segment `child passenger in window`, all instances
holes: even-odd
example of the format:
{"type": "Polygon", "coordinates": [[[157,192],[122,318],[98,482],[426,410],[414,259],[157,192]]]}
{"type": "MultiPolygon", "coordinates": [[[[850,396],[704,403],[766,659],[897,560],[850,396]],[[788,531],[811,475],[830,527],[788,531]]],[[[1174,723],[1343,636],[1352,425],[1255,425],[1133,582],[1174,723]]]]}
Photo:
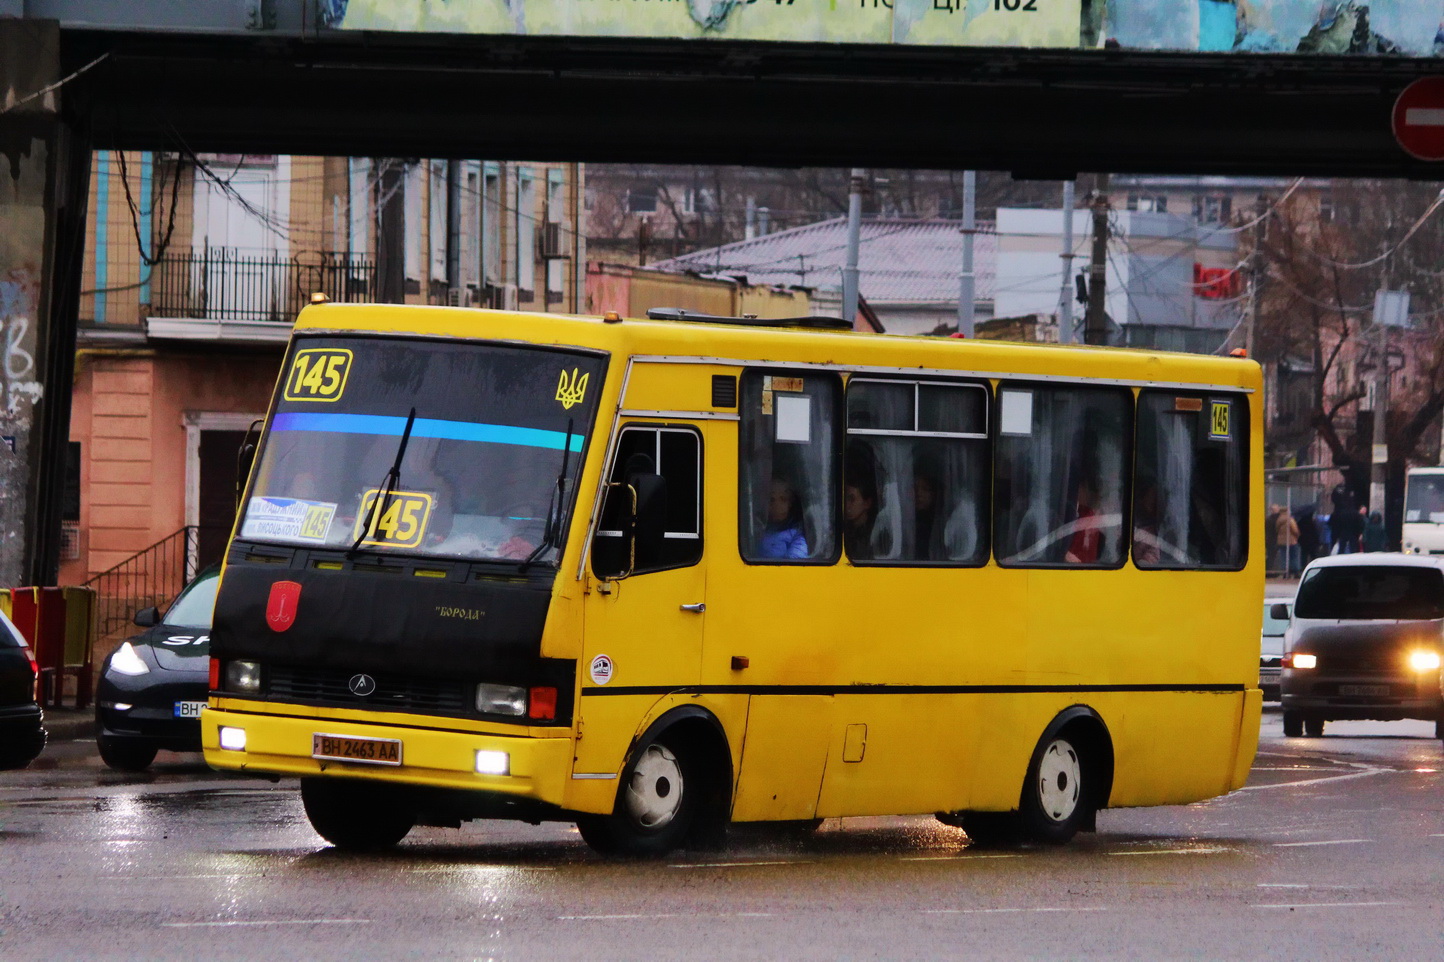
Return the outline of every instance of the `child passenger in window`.
{"type": "Polygon", "coordinates": [[[759,557],[766,559],[803,559],[808,557],[809,550],[802,526],[802,507],[794,487],[784,479],[774,478],[771,485],[768,512],[768,520],[759,547],[759,557]]]}

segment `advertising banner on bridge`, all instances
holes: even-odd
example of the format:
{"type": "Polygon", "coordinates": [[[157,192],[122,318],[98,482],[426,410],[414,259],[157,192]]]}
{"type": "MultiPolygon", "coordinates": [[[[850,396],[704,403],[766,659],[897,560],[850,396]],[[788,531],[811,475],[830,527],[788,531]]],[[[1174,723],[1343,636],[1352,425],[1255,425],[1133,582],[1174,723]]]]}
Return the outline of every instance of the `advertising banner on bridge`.
{"type": "Polygon", "coordinates": [[[324,23],[335,29],[401,32],[570,37],[616,37],[1057,49],[1099,48],[1165,51],[1399,55],[1428,58],[1444,51],[1444,0],[978,0],[321,0],[324,23]]]}

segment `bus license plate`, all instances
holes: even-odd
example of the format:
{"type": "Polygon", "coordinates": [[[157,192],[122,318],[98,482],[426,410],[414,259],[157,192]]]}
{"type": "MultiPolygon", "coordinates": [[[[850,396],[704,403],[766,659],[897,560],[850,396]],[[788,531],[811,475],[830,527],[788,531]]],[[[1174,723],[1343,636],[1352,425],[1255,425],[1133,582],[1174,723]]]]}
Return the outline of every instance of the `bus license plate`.
{"type": "Polygon", "coordinates": [[[205,701],[179,701],[174,704],[173,714],[177,718],[199,718],[201,711],[209,704],[205,701]]]}
{"type": "Polygon", "coordinates": [[[1387,685],[1349,684],[1340,684],[1339,693],[1344,696],[1369,697],[1388,696],[1391,688],[1387,685]]]}
{"type": "Polygon", "coordinates": [[[402,744],[401,740],[364,738],[318,733],[313,733],[313,758],[372,764],[398,766],[402,765],[402,744]]]}

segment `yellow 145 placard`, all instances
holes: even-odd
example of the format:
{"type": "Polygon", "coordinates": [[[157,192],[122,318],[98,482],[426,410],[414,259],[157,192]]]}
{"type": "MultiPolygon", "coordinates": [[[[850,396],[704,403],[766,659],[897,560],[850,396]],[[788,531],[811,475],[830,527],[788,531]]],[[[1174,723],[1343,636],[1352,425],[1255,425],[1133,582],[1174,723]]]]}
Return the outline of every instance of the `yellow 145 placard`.
{"type": "Polygon", "coordinates": [[[391,547],[415,547],[421,543],[432,510],[433,500],[431,495],[419,492],[393,491],[387,501],[373,510],[373,504],[381,493],[377,488],[364,493],[353,537],[361,538],[360,543],[391,547]],[[362,525],[370,522],[362,539],[362,525]]]}
{"type": "Polygon", "coordinates": [[[351,350],[335,348],[313,348],[298,351],[295,356],[287,373],[284,396],[288,400],[304,401],[333,402],[339,400],[344,392],[353,357],[351,350]]]}

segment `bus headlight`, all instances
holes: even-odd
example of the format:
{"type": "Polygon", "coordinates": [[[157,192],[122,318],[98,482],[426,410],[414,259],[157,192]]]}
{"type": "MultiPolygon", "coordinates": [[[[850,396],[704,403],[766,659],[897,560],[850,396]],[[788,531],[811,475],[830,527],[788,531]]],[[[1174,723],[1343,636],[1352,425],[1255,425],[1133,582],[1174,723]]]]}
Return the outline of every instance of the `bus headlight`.
{"type": "Polygon", "coordinates": [[[1289,652],[1283,657],[1282,666],[1286,668],[1299,669],[1315,669],[1317,665],[1317,656],[1309,653],[1297,653],[1289,652]]]}
{"type": "Polygon", "coordinates": [[[527,689],[518,687],[482,683],[477,686],[475,704],[478,711],[483,713],[521,716],[527,713],[527,689]]]}
{"type": "Polygon", "coordinates": [[[219,728],[218,737],[220,747],[225,750],[232,751],[245,751],[247,742],[246,732],[243,728],[224,726],[219,728]]]}
{"type": "Polygon", "coordinates": [[[1438,652],[1420,649],[1411,652],[1409,656],[1409,665],[1416,672],[1422,673],[1436,671],[1441,667],[1441,657],[1438,652]]]}
{"type": "Polygon", "coordinates": [[[259,662],[247,660],[235,660],[227,663],[225,673],[226,689],[239,692],[259,692],[261,685],[261,675],[259,662]]]}

